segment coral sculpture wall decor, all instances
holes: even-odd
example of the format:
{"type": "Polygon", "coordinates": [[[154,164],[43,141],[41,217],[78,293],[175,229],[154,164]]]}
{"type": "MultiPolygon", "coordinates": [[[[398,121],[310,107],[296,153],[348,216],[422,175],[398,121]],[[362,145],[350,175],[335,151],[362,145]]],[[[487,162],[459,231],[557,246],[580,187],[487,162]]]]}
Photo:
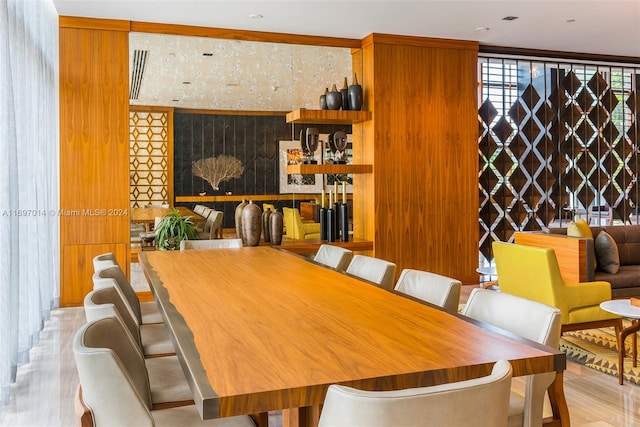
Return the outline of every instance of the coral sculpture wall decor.
{"type": "Polygon", "coordinates": [[[202,178],[208,182],[213,188],[215,190],[219,190],[219,183],[235,178],[239,178],[244,173],[244,167],[240,160],[232,156],[224,155],[219,156],[202,159],[193,162],[192,167],[194,175],[202,178]]]}

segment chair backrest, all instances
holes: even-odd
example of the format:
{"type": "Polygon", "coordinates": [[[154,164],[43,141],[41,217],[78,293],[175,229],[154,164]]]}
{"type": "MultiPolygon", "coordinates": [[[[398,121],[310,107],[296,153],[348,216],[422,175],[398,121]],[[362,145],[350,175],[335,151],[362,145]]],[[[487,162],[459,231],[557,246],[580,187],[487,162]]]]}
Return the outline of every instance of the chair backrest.
{"type": "Polygon", "coordinates": [[[92,261],[93,261],[94,272],[106,268],[118,265],[119,267],[119,264],[114,254],[110,252],[95,256],[92,261]]]}
{"type": "Polygon", "coordinates": [[[435,386],[393,391],[363,391],[344,386],[332,385],[328,389],[318,427],[366,426],[371,427],[404,426],[483,426],[502,427],[507,426],[512,369],[508,361],[499,360],[494,366],[491,374],[480,378],[435,386]]]}
{"type": "Polygon", "coordinates": [[[276,209],[274,204],[264,203],[263,204],[263,212],[267,211],[269,209],[273,212],[275,212],[276,209]]]}
{"type": "Polygon", "coordinates": [[[84,324],[76,334],[73,341],[73,349],[81,386],[83,400],[90,409],[96,426],[154,426],[150,411],[151,407],[151,395],[148,376],[143,357],[127,334],[121,322],[112,316],[84,324]]]}
{"type": "Polygon", "coordinates": [[[194,207],[193,212],[199,215],[201,215],[206,207],[207,206],[200,204],[196,204],[194,207]]]}
{"type": "Polygon", "coordinates": [[[93,321],[107,317],[115,317],[119,319],[126,328],[128,332],[136,343],[138,348],[142,349],[142,344],[139,326],[131,314],[126,304],[120,291],[115,285],[112,284],[107,286],[91,291],[85,296],[84,303],[85,316],[88,322],[93,321]]]}
{"type": "Polygon", "coordinates": [[[217,238],[222,228],[223,219],[224,215],[224,212],[220,211],[215,211],[209,216],[215,215],[212,223],[210,233],[211,239],[217,238]]]}
{"type": "Polygon", "coordinates": [[[395,286],[395,290],[444,308],[447,312],[454,313],[458,311],[459,302],[462,283],[458,280],[429,272],[411,269],[404,269],[401,274],[395,286]]]}
{"type": "Polygon", "coordinates": [[[322,244],[319,248],[314,258],[314,261],[335,269],[339,271],[344,272],[350,263],[353,257],[353,252],[348,249],[333,245],[326,244],[322,244]]]}
{"type": "Polygon", "coordinates": [[[396,265],[394,263],[384,260],[363,255],[354,255],[346,271],[348,273],[361,278],[375,283],[386,289],[393,289],[395,278],[396,265]]]}
{"type": "Polygon", "coordinates": [[[286,236],[293,239],[299,239],[300,230],[294,218],[294,208],[283,207],[283,220],[285,228],[286,236]]]}
{"type": "Polygon", "coordinates": [[[541,248],[495,241],[492,245],[499,285],[501,291],[552,306],[560,309],[563,316],[563,322],[568,321],[568,303],[561,298],[562,289],[565,285],[561,276],[554,250],[549,248],[541,248]]]}
{"type": "MultiPolygon", "coordinates": [[[[474,288],[470,295],[463,311],[464,315],[482,322],[493,325],[502,329],[553,348],[558,348],[561,332],[561,311],[554,307],[506,293],[486,289],[474,288]]],[[[555,378],[555,373],[545,373],[526,376],[524,405],[522,414],[512,414],[512,416],[522,415],[524,427],[542,425],[543,405],[546,391],[555,378]]]]}
{"type": "Polygon", "coordinates": [[[118,287],[126,303],[138,325],[142,324],[142,315],[139,301],[134,289],[133,289],[121,268],[118,266],[113,266],[97,271],[93,276],[93,288],[95,289],[104,287],[112,284],[118,287]]]}
{"type": "Polygon", "coordinates": [[[242,239],[209,239],[207,240],[182,240],[180,246],[180,250],[201,249],[228,248],[240,248],[243,246],[242,239]]]}

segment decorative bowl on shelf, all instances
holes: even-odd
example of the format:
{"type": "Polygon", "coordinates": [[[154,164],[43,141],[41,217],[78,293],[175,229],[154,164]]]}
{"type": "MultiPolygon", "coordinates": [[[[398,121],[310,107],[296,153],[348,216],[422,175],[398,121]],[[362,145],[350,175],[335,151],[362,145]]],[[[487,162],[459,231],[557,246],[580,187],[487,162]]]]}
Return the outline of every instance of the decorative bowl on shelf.
{"type": "Polygon", "coordinates": [[[205,196],[206,194],[206,192],[201,192],[200,191],[199,196],[205,196]]]}

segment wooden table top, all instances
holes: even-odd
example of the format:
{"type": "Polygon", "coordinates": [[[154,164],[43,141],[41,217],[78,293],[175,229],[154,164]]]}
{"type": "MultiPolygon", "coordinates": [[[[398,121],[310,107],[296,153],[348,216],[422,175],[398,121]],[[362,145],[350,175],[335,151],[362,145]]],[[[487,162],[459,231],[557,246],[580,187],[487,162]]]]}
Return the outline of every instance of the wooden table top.
{"type": "Polygon", "coordinates": [[[141,262],[167,323],[175,337],[179,354],[194,392],[195,400],[203,419],[264,412],[272,410],[320,405],[330,384],[339,383],[368,390],[384,390],[431,385],[473,378],[489,374],[494,363],[501,358],[511,361],[515,376],[565,370],[565,353],[533,343],[516,340],[479,326],[469,319],[451,314],[308,261],[297,255],[270,247],[261,246],[233,249],[146,252],[140,255],[141,262]]]}
{"type": "Polygon", "coordinates": [[[325,240],[315,239],[291,239],[284,237],[279,247],[290,252],[301,254],[309,254],[317,252],[321,244],[328,244],[345,248],[354,251],[368,251],[373,250],[373,242],[371,241],[349,236],[350,240],[346,242],[340,241],[329,242],[325,240]]]}
{"type": "MultiPolygon", "coordinates": [[[[163,217],[172,212],[173,207],[164,208],[160,207],[139,207],[131,209],[131,221],[138,223],[154,223],[156,217],[163,217]]],[[[175,207],[181,216],[190,216],[193,222],[195,223],[204,221],[206,219],[187,208],[183,207],[175,207]]]]}

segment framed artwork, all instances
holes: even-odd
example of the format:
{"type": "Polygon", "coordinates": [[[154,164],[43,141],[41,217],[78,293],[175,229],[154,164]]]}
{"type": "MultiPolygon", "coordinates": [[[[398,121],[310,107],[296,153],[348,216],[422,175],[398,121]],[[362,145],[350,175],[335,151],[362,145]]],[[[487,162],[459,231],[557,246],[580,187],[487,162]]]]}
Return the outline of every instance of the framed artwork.
{"type": "MultiPolygon", "coordinates": [[[[347,134],[347,147],[344,153],[333,153],[329,145],[328,138],[328,134],[320,134],[320,141],[324,151],[324,155],[325,163],[330,163],[334,161],[334,159],[345,159],[347,164],[353,164],[352,141],[352,134],[347,134]]],[[[349,195],[353,193],[353,174],[326,174],[325,192],[334,191],[334,183],[338,181],[340,193],[342,190],[342,182],[345,181],[347,182],[346,190],[349,195]]]]}
{"type": "MultiPolygon", "coordinates": [[[[324,181],[322,174],[287,174],[286,167],[293,164],[303,164],[304,156],[300,141],[295,141],[279,140],[278,145],[279,173],[279,191],[281,194],[294,193],[321,193],[323,187],[324,181]]],[[[320,164],[322,163],[322,150],[316,152],[315,160],[320,164]]]]}

